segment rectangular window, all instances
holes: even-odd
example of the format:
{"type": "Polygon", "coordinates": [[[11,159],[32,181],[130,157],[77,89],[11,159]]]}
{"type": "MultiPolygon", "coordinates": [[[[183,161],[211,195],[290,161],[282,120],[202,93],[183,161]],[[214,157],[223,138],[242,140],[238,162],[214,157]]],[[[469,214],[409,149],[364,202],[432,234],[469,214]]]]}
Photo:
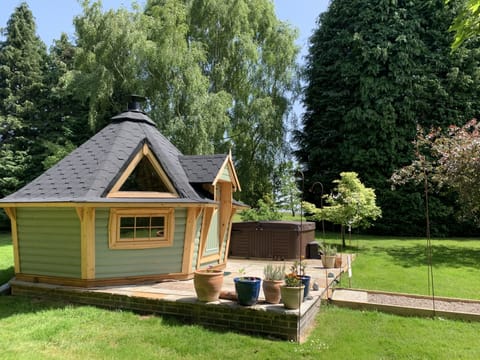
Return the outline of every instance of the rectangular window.
{"type": "Polygon", "coordinates": [[[111,209],[110,216],[109,243],[109,247],[115,249],[134,249],[149,248],[171,246],[173,243],[174,219],[174,213],[173,209],[111,209]]]}

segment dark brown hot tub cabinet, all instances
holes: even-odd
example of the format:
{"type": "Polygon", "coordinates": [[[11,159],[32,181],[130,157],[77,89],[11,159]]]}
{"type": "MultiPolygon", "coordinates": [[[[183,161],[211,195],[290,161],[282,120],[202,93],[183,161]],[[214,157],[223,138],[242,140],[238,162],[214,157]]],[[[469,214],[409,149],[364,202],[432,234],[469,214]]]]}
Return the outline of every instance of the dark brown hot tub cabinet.
{"type": "Polygon", "coordinates": [[[306,256],[306,252],[307,244],[315,240],[315,222],[279,221],[262,221],[256,222],[241,222],[232,224],[231,240],[230,247],[229,256],[233,257],[248,258],[258,258],[282,260],[291,260],[306,256]]]}

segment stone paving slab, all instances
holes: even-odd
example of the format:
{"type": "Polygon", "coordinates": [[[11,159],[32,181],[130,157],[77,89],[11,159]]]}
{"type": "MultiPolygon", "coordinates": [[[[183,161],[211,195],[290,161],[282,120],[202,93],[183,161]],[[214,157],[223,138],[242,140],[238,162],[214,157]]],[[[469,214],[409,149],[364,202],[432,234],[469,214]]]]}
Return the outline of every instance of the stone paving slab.
{"type": "MultiPolygon", "coordinates": [[[[196,296],[192,278],[189,280],[175,280],[149,284],[112,286],[107,286],[89,289],[95,291],[134,296],[155,297],[162,294],[180,298],[196,296]]],[[[263,269],[267,264],[278,265],[285,265],[287,272],[294,261],[279,261],[261,260],[239,259],[229,259],[225,271],[224,282],[222,287],[222,291],[227,292],[235,292],[234,278],[242,275],[259,277],[263,279],[263,269]]],[[[311,276],[311,288],[314,283],[319,287],[317,291],[312,291],[312,296],[320,296],[325,293],[325,288],[340,276],[342,269],[338,268],[328,269],[324,268],[320,259],[306,259],[306,274],[311,276]]],[[[259,298],[260,301],[264,299],[263,291],[261,288],[259,298]]]]}
{"type": "Polygon", "coordinates": [[[333,291],[333,294],[331,298],[332,301],[348,301],[357,302],[368,303],[368,292],[364,291],[355,291],[344,289],[337,289],[333,291]]]}

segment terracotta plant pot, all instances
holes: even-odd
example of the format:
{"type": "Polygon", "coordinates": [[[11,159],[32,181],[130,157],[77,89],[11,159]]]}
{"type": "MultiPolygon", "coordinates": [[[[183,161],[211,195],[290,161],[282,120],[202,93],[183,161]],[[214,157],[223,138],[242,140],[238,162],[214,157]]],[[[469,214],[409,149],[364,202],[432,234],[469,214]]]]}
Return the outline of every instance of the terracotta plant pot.
{"type": "Polygon", "coordinates": [[[263,282],[262,286],[266,302],[272,304],[276,304],[280,303],[281,297],[281,287],[284,283],[284,280],[270,280],[264,279],[263,282]]]}
{"type": "Polygon", "coordinates": [[[338,254],[336,255],[335,266],[337,268],[341,268],[342,266],[342,254],[338,254]]]}
{"type": "Polygon", "coordinates": [[[223,283],[224,278],[224,274],[222,270],[197,270],[194,274],[194,285],[198,300],[205,302],[210,302],[217,301],[219,297],[223,283]]]}
{"type": "Polygon", "coordinates": [[[281,286],[281,295],[283,304],[286,309],[298,309],[301,305],[303,301],[304,289],[304,285],[297,287],[293,287],[281,286]]]}
{"type": "Polygon", "coordinates": [[[327,268],[334,268],[335,266],[336,255],[330,256],[322,255],[322,262],[324,267],[327,268]]]}

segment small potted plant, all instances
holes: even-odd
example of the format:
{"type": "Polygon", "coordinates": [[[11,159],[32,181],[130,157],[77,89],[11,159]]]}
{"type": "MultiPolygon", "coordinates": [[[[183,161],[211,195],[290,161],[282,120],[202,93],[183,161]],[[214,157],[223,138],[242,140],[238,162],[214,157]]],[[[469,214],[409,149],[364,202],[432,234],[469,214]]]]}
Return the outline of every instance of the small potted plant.
{"type": "Polygon", "coordinates": [[[199,301],[210,302],[217,301],[219,297],[223,283],[224,278],[224,274],[223,270],[217,270],[210,267],[206,269],[199,269],[194,272],[194,287],[199,301]]]}
{"type": "Polygon", "coordinates": [[[285,275],[285,265],[275,265],[269,264],[264,267],[264,277],[262,285],[266,303],[279,304],[281,297],[281,292],[280,288],[283,283],[285,275]]]}
{"type": "Polygon", "coordinates": [[[304,285],[296,272],[291,272],[284,277],[285,284],[281,288],[281,295],[283,304],[285,308],[290,309],[298,309],[303,301],[304,291],[305,285],[304,285]]]}
{"type": "Polygon", "coordinates": [[[296,273],[298,278],[302,281],[303,285],[305,285],[304,292],[304,299],[306,299],[309,294],[311,276],[307,275],[305,271],[307,266],[306,261],[302,260],[300,261],[295,261],[291,267],[291,273],[296,273]]]}
{"type": "Polygon", "coordinates": [[[335,266],[336,257],[337,251],[335,246],[332,246],[328,244],[324,243],[322,247],[323,253],[322,257],[321,257],[323,265],[326,268],[334,268],[335,266]]]}
{"type": "Polygon", "coordinates": [[[237,300],[239,304],[245,306],[249,306],[253,305],[257,303],[260,291],[261,282],[261,278],[257,277],[247,276],[244,275],[244,269],[240,269],[239,272],[242,275],[234,278],[235,289],[237,294],[237,300]]]}

